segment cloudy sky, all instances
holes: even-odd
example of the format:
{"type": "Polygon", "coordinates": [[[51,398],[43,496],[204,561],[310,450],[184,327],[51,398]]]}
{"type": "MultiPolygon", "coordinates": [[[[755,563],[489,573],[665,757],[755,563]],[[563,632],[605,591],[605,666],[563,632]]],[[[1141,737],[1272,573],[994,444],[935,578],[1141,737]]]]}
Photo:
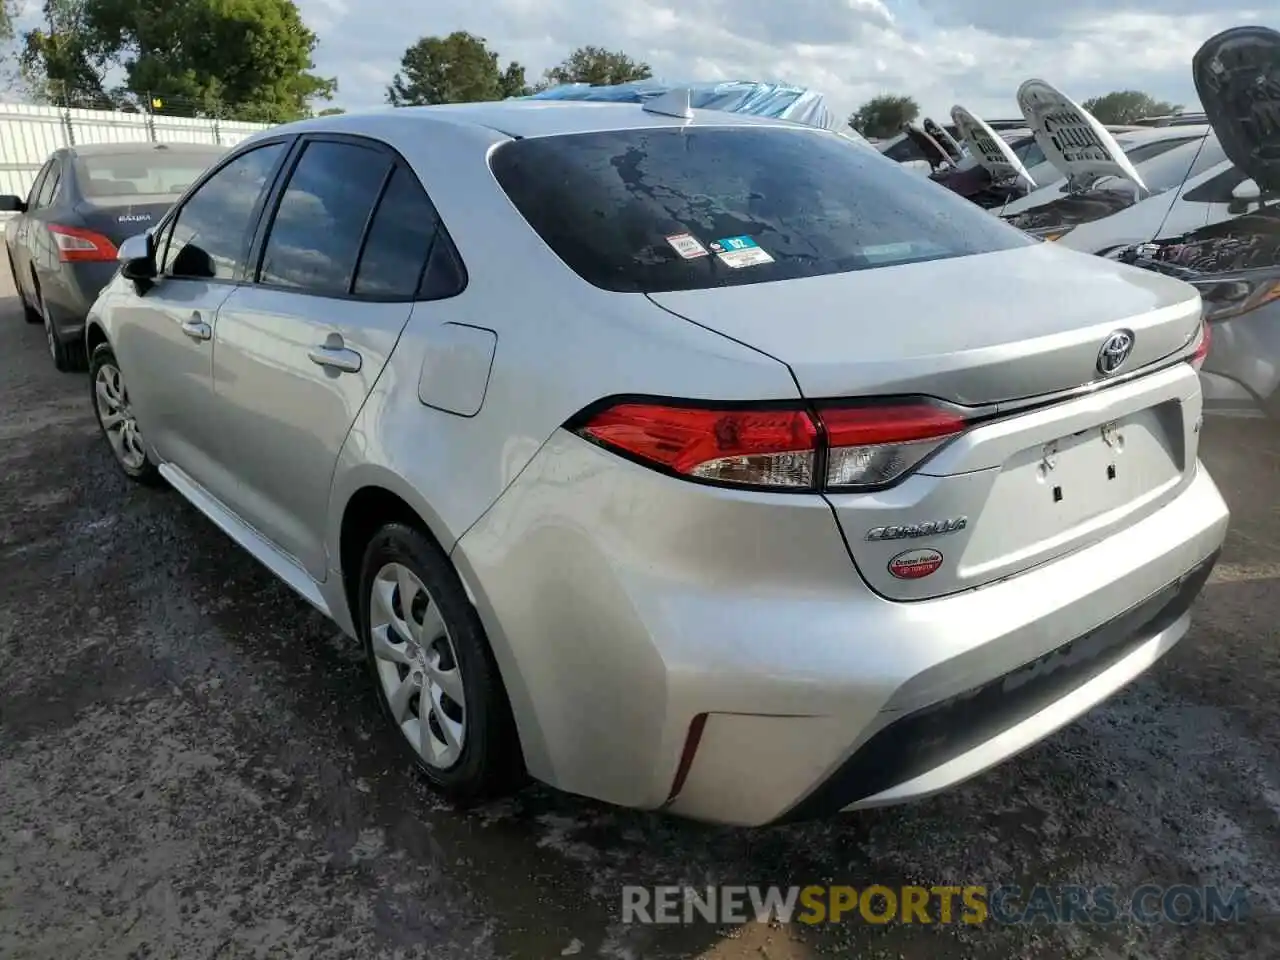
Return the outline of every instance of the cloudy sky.
{"type": "Polygon", "coordinates": [[[1189,63],[1196,46],[1219,29],[1249,23],[1273,24],[1280,19],[1280,0],[1166,0],[691,0],[432,0],[419,6],[399,0],[296,0],[320,40],[316,63],[323,74],[340,79],[337,103],[350,109],[378,104],[406,46],[420,36],[467,30],[487,39],[504,63],[514,58],[526,66],[531,80],[574,48],[588,43],[620,50],[648,62],[662,79],[765,79],[796,83],[825,92],[835,111],[845,115],[868,97],[886,91],[910,93],[927,113],[946,113],[956,101],[988,117],[1018,117],[1013,95],[1019,82],[1033,75],[1048,80],[1078,100],[1119,88],[1137,88],[1172,102],[1195,103],[1189,63]]]}

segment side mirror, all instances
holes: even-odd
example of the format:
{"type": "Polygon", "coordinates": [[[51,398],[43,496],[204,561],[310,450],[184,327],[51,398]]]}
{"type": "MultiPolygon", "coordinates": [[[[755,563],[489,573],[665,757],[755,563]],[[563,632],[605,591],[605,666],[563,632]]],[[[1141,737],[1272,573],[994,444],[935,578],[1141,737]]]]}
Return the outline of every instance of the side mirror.
{"type": "Polygon", "coordinates": [[[0,212],[21,213],[27,211],[27,203],[21,198],[14,195],[0,195],[0,212]]]}
{"type": "Polygon", "coordinates": [[[1232,191],[1232,198],[1228,204],[1228,213],[1235,215],[1240,215],[1248,212],[1252,206],[1261,202],[1261,192],[1256,182],[1250,178],[1245,178],[1232,191]]]}
{"type": "Polygon", "coordinates": [[[149,284],[157,278],[157,269],[154,258],[151,235],[147,233],[130,237],[121,244],[118,250],[117,259],[121,264],[121,272],[124,277],[139,284],[149,284]]]}
{"type": "Polygon", "coordinates": [[[1257,184],[1252,178],[1246,178],[1238,184],[1232,191],[1232,195],[1235,200],[1246,202],[1257,201],[1261,198],[1261,193],[1257,184]]]}

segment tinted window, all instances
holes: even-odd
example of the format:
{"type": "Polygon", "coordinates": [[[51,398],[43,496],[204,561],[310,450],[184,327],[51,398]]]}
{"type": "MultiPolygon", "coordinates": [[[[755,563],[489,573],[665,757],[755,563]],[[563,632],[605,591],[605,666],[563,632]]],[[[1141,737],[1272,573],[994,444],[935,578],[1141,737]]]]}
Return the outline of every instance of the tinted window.
{"type": "Polygon", "coordinates": [[[37,174],[33,182],[27,197],[27,203],[28,209],[35,209],[36,205],[36,201],[45,179],[49,174],[53,166],[53,160],[49,160],[40,170],[37,174]]]}
{"type": "Polygon", "coordinates": [[[1246,173],[1233,165],[1224,171],[1185,193],[1183,197],[1186,201],[1208,203],[1229,203],[1234,199],[1233,192],[1247,177],[1246,173]]]}
{"type": "Polygon", "coordinates": [[[58,192],[61,183],[62,165],[56,160],[41,185],[37,203],[38,208],[46,207],[52,203],[58,192]]]}
{"type": "Polygon", "coordinates": [[[923,160],[927,159],[924,153],[911,137],[902,134],[901,139],[892,146],[883,151],[883,155],[897,162],[905,162],[915,160],[923,160]]]}
{"type": "Polygon", "coordinates": [[[162,271],[172,276],[205,279],[234,279],[244,264],[248,243],[255,223],[259,205],[277,165],[286,150],[286,144],[273,143],[249,151],[230,161],[201,186],[178,211],[166,249],[161,255],[162,271]]]}
{"type": "Polygon", "coordinates": [[[259,274],[259,281],[329,296],[349,293],[365,229],[392,162],[387,153],[347,143],[319,141],[308,144],[284,191],[269,230],[259,274]]]}
{"type": "Polygon", "coordinates": [[[415,296],[439,223],[437,215],[415,175],[403,167],[397,167],[390,180],[370,226],[364,249],[361,253],[353,293],[366,296],[410,299],[415,296]]]}
{"type": "Polygon", "coordinates": [[[98,154],[77,157],[75,161],[76,180],[81,193],[88,199],[136,195],[180,195],[222,156],[224,150],[211,147],[207,152],[148,150],[140,153],[98,154]]]}
{"type": "Polygon", "coordinates": [[[1176,139],[1167,139],[1154,142],[1143,143],[1125,150],[1125,154],[1132,164],[1136,165],[1150,160],[1187,143],[1201,139],[1197,137],[1189,137],[1176,139]]]}
{"type": "Polygon", "coordinates": [[[524,139],[503,144],[491,155],[494,174],[521,213],[558,256],[590,283],[609,290],[651,292],[761,282],[987,252],[1035,242],[967,200],[839,136],[820,131],[777,127],[695,128],[617,131],[524,139]],[[700,255],[718,240],[726,250],[720,255],[700,255]]]}
{"type": "Polygon", "coordinates": [[[1025,168],[1029,168],[1045,162],[1046,158],[1038,143],[1031,137],[1025,142],[1014,149],[1015,154],[1022,162],[1025,168]]]}
{"type": "Polygon", "coordinates": [[[1144,182],[1152,192],[1159,193],[1178,187],[1187,180],[1224,161],[1225,155],[1217,138],[1198,138],[1184,143],[1176,149],[1170,150],[1144,164],[1139,170],[1144,182]]]}

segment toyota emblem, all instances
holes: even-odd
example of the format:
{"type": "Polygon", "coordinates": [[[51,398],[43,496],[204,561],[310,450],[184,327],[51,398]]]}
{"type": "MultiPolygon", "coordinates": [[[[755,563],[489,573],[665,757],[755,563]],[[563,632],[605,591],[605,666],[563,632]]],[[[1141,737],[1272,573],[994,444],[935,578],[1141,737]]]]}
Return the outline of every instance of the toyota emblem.
{"type": "Polygon", "coordinates": [[[1118,371],[1128,358],[1132,350],[1134,342],[1134,336],[1132,332],[1127,330],[1119,330],[1110,334],[1104,342],[1099,352],[1097,360],[1097,369],[1100,374],[1108,376],[1118,371]]]}

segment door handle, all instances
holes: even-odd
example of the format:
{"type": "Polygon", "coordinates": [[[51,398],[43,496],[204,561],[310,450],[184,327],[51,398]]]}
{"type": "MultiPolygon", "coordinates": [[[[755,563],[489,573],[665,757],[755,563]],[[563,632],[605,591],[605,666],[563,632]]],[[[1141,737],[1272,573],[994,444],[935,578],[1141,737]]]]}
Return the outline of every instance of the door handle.
{"type": "Polygon", "coordinates": [[[362,364],[362,357],[358,352],[341,346],[323,345],[312,348],[308,354],[312,362],[320,366],[336,371],[354,373],[360,371],[362,364]]]}
{"type": "Polygon", "coordinates": [[[212,331],[210,325],[202,321],[199,313],[193,313],[189,319],[181,324],[181,331],[191,339],[199,341],[206,341],[211,339],[212,331]]]}

